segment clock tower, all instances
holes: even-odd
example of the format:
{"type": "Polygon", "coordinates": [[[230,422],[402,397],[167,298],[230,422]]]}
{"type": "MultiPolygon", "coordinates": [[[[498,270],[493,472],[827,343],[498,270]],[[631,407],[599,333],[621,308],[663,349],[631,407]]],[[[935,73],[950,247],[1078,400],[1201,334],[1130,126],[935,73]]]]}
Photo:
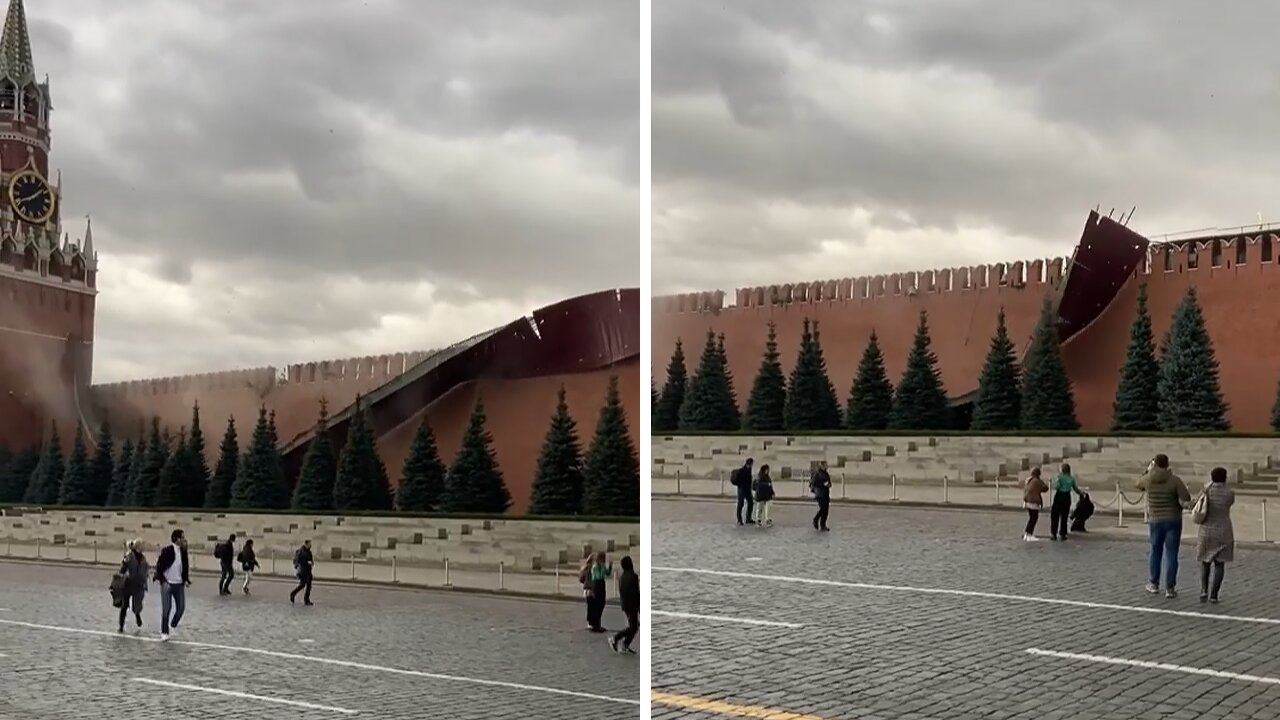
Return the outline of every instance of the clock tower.
{"type": "Polygon", "coordinates": [[[46,437],[54,420],[65,437],[78,421],[88,423],[87,408],[80,408],[90,382],[97,267],[97,257],[87,219],[82,242],[74,242],[62,227],[62,184],[59,172],[51,176],[50,163],[52,103],[48,78],[37,78],[23,0],[10,0],[0,35],[0,442],[14,451],[46,437]]]}

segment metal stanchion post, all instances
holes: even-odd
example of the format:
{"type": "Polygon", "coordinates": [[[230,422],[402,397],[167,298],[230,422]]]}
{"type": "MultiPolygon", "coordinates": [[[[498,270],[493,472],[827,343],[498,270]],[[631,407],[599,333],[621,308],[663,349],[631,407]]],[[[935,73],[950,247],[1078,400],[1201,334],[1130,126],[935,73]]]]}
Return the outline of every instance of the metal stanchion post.
{"type": "Polygon", "coordinates": [[[894,501],[898,500],[897,486],[896,479],[896,473],[891,473],[891,485],[892,495],[891,499],[894,501]]]}
{"type": "Polygon", "coordinates": [[[505,564],[504,561],[500,561],[499,566],[499,590],[505,590],[505,583],[504,568],[505,564]]]}
{"type": "Polygon", "coordinates": [[[398,582],[397,564],[397,560],[395,556],[392,556],[392,582],[394,583],[398,582]]]}
{"type": "Polygon", "coordinates": [[[270,559],[270,574],[274,576],[276,573],[276,556],[275,551],[276,550],[272,549],[270,559]]]}
{"type": "Polygon", "coordinates": [[[444,586],[448,587],[451,586],[450,579],[450,574],[449,561],[446,557],[444,560],[444,586]]]}
{"type": "Polygon", "coordinates": [[[70,545],[64,545],[64,560],[70,560],[70,545]]]}
{"type": "Polygon", "coordinates": [[[555,566],[555,593],[557,596],[561,594],[560,589],[560,564],[557,562],[555,566]]]}
{"type": "Polygon", "coordinates": [[[678,470],[676,473],[676,495],[682,495],[681,482],[681,475],[678,470]]]}
{"type": "Polygon", "coordinates": [[[949,480],[948,476],[944,475],[943,480],[943,504],[949,504],[949,480]]]}
{"type": "Polygon", "coordinates": [[[998,475],[995,479],[995,506],[1001,506],[1000,483],[998,475]]]}
{"type": "Polygon", "coordinates": [[[37,559],[41,559],[41,540],[37,538],[36,543],[36,548],[37,552],[36,555],[37,559]]]}
{"type": "Polygon", "coordinates": [[[720,495],[723,496],[725,495],[725,480],[723,471],[718,471],[720,479],[720,495]]]}
{"type": "Polygon", "coordinates": [[[1262,497],[1261,508],[1262,532],[1262,542],[1266,543],[1269,542],[1268,536],[1267,519],[1267,499],[1262,497]]]}
{"type": "MultiPolygon", "coordinates": [[[[841,499],[843,500],[847,499],[846,475],[843,472],[841,475],[841,486],[842,490],[841,495],[841,499]]],[[[803,483],[801,483],[801,497],[805,496],[804,490],[803,483]]]]}
{"type": "Polygon", "coordinates": [[[96,565],[99,561],[98,552],[98,546],[96,540],[93,543],[94,562],[96,565]]]}
{"type": "Polygon", "coordinates": [[[1120,488],[1120,484],[1118,480],[1116,483],[1116,502],[1118,514],[1118,520],[1117,527],[1121,528],[1125,527],[1124,522],[1124,503],[1125,501],[1120,488]]]}
{"type": "Polygon", "coordinates": [[[351,579],[354,580],[356,579],[355,559],[354,555],[351,559],[350,568],[351,566],[351,579]]]}

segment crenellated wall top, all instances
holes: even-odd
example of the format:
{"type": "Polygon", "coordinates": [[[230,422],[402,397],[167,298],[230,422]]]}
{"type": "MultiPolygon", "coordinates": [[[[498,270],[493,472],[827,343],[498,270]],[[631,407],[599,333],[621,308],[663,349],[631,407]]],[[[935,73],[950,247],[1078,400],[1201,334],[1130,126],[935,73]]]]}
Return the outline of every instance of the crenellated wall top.
{"type": "Polygon", "coordinates": [[[708,312],[757,307],[783,306],[800,303],[866,301],[888,297],[976,291],[1000,287],[1020,288],[1030,286],[1060,284],[1066,275],[1070,258],[1056,258],[930,270],[763,286],[743,287],[735,290],[732,305],[726,305],[726,292],[719,290],[653,297],[653,312],[658,313],[685,313],[708,312]]]}
{"type": "Polygon", "coordinates": [[[409,352],[290,364],[281,369],[274,366],[268,366],[228,371],[136,380],[97,385],[93,387],[95,393],[115,397],[146,397],[174,394],[201,394],[211,392],[253,390],[262,394],[273,387],[288,384],[384,381],[396,377],[434,353],[436,351],[415,351],[409,352]]]}

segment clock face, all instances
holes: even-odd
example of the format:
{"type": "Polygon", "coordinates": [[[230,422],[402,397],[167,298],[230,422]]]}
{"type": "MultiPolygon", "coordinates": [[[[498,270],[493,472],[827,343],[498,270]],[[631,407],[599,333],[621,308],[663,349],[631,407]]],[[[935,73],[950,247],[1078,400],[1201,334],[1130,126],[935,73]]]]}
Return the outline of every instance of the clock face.
{"type": "Polygon", "coordinates": [[[9,196],[13,208],[20,218],[31,223],[43,223],[52,215],[54,207],[54,196],[51,188],[36,172],[29,170],[17,173],[10,183],[9,196]]]}

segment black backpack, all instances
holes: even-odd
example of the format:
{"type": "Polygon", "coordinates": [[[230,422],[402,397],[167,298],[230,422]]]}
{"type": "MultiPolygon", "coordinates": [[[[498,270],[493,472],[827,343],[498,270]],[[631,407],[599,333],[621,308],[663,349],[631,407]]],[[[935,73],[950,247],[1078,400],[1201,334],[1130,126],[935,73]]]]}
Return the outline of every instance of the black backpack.
{"type": "Polygon", "coordinates": [[[214,556],[216,559],[223,560],[227,554],[229,549],[227,543],[223,542],[216,545],[214,551],[214,556]]]}

